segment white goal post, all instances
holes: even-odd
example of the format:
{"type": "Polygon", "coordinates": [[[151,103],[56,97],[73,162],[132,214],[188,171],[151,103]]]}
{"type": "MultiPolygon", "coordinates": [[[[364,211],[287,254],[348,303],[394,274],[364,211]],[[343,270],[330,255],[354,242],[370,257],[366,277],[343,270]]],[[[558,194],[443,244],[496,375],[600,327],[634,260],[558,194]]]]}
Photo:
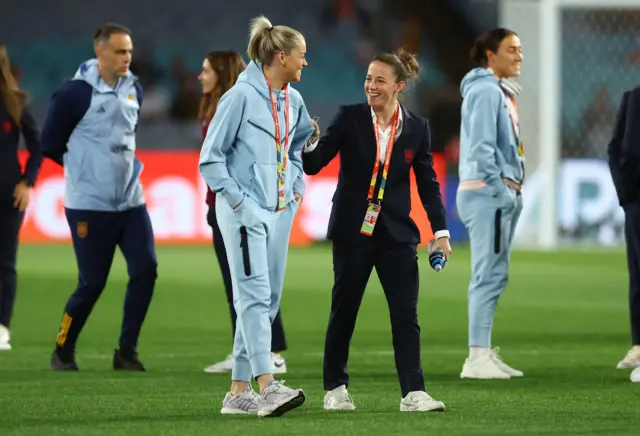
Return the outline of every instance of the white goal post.
{"type": "Polygon", "coordinates": [[[499,24],[517,32],[522,42],[524,58],[522,74],[518,80],[524,87],[518,101],[526,156],[525,206],[516,236],[516,245],[545,249],[554,249],[566,244],[589,243],[614,245],[621,243],[623,214],[618,205],[606,164],[606,143],[613,128],[613,120],[623,91],[640,83],[640,60],[637,66],[626,53],[624,44],[629,44],[629,52],[635,52],[634,38],[638,38],[638,59],[640,59],[640,27],[635,24],[640,14],[640,0],[499,0],[499,24]]]}

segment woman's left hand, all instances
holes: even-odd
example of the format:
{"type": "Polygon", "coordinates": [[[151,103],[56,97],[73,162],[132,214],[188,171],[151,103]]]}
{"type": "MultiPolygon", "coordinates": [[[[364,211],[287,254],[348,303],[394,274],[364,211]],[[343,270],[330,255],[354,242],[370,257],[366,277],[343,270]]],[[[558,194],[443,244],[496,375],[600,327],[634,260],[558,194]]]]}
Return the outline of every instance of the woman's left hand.
{"type": "Polygon", "coordinates": [[[21,212],[25,211],[29,203],[30,195],[30,188],[24,182],[20,182],[19,184],[15,186],[13,195],[14,201],[13,206],[21,212]]]}
{"type": "Polygon", "coordinates": [[[445,259],[447,262],[452,251],[450,244],[449,237],[448,238],[447,236],[436,239],[435,243],[443,252],[445,256],[445,259]]]}

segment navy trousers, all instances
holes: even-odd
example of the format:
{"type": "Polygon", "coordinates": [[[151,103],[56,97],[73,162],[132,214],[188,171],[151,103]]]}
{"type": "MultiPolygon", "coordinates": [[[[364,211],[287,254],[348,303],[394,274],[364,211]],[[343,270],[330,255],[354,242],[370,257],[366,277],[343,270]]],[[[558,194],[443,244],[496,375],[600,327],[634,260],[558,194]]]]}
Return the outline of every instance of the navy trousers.
{"type": "MultiPolygon", "coordinates": [[[[232,325],[232,338],[235,338],[237,321],[237,314],[234,307],[231,275],[227,256],[224,243],[215,212],[215,207],[210,207],[208,211],[207,218],[208,223],[212,229],[213,237],[213,245],[223,279],[232,325]]],[[[272,324],[272,337],[271,352],[281,352],[286,350],[287,346],[280,312],[279,310],[272,324]]]]}
{"type": "Polygon", "coordinates": [[[347,367],[350,345],[362,299],[374,267],[383,289],[389,309],[396,370],[403,398],[411,391],[425,391],[425,384],[420,353],[420,329],[418,321],[419,274],[416,244],[399,243],[393,240],[381,220],[378,224],[373,237],[365,241],[333,241],[333,258],[334,282],[332,293],[331,311],[325,338],[323,372],[324,390],[332,390],[342,385],[348,386],[350,378],[347,367]]]}
{"type": "Polygon", "coordinates": [[[16,260],[18,244],[18,236],[24,213],[12,207],[8,206],[0,209],[0,323],[9,329],[12,316],[16,294],[17,283],[16,266],[16,260]]]}
{"type": "Polygon", "coordinates": [[[634,201],[624,206],[625,216],[625,232],[629,279],[629,311],[630,317],[632,345],[640,345],[640,201],[634,201]]]}
{"type": "Polygon", "coordinates": [[[57,340],[57,346],[73,353],[79,335],[84,325],[106,284],[114,256],[116,247],[119,247],[126,261],[129,278],[124,305],[124,315],[119,345],[121,350],[136,350],[139,335],[151,301],[157,276],[157,261],[152,226],[147,209],[144,205],[126,211],[118,212],[108,212],[65,209],[66,215],[71,231],[79,273],[78,284],[67,303],[57,340]]]}

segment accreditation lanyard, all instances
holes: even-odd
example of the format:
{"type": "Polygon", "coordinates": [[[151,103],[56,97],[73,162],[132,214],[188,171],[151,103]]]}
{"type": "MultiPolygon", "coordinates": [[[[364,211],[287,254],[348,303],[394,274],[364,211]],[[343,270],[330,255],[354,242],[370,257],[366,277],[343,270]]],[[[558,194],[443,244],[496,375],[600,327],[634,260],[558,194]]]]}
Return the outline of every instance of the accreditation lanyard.
{"type": "Polygon", "coordinates": [[[276,102],[270,81],[265,74],[265,78],[268,86],[271,101],[272,111],[275,127],[275,135],[277,155],[277,173],[278,195],[278,210],[283,210],[286,208],[285,185],[285,174],[287,162],[287,148],[289,144],[289,99],[288,84],[285,84],[283,88],[285,95],[285,107],[284,111],[285,121],[285,134],[284,145],[281,141],[281,136],[278,113],[277,109],[276,102]]]}
{"type": "Polygon", "coordinates": [[[524,154],[524,147],[520,137],[520,133],[519,114],[516,102],[513,96],[506,93],[505,94],[508,100],[507,104],[515,136],[518,143],[517,150],[519,156],[522,157],[524,154]]]}
{"type": "MultiPolygon", "coordinates": [[[[398,105],[393,119],[387,147],[385,160],[383,168],[382,178],[379,189],[377,199],[379,203],[382,202],[385,187],[392,153],[395,142],[395,138],[399,116],[399,107],[398,105]]],[[[376,141],[376,157],[373,170],[372,177],[368,194],[368,200],[371,201],[374,195],[375,187],[377,181],[380,164],[380,142],[377,118],[374,124],[374,130],[376,141]]]]}
{"type": "Polygon", "coordinates": [[[367,236],[372,236],[380,211],[386,183],[390,161],[394,145],[400,110],[398,105],[391,125],[389,141],[387,147],[381,182],[377,197],[377,201],[373,201],[374,195],[380,164],[380,141],[377,120],[374,123],[374,130],[376,141],[376,156],[368,196],[368,207],[361,228],[360,233],[367,236]]]}

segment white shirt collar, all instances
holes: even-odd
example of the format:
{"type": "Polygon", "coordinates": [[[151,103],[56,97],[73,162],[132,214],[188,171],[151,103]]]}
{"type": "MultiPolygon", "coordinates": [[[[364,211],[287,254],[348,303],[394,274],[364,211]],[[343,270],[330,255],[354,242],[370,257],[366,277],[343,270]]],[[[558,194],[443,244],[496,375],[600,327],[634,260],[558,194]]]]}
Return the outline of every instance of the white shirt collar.
{"type": "MultiPolygon", "coordinates": [[[[403,123],[403,109],[401,105],[399,103],[400,109],[398,119],[398,124],[397,128],[399,131],[402,127],[403,123]]],[[[375,123],[377,117],[375,113],[372,108],[370,108],[372,119],[375,123]]]]}

